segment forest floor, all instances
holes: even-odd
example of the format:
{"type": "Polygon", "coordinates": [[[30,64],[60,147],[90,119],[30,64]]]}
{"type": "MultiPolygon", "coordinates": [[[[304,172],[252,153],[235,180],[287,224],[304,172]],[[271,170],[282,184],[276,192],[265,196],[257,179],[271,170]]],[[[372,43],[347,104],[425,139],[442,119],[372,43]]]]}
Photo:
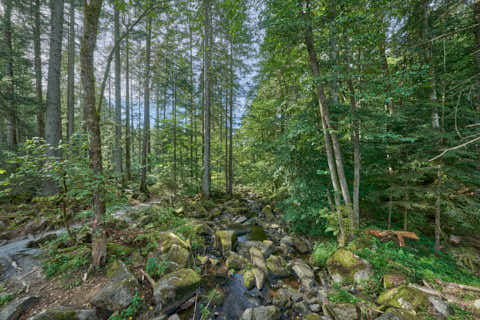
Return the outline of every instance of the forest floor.
{"type": "Polygon", "coordinates": [[[422,241],[407,241],[408,248],[401,248],[392,241],[382,242],[364,232],[349,248],[337,248],[334,240],[294,235],[273,206],[251,192],[244,191],[231,198],[221,195],[206,201],[199,197],[155,198],[144,204],[130,198],[130,204],[123,208],[111,209],[106,222],[108,263],[104,270],[93,272],[90,267],[91,247],[91,232],[88,214],[80,214],[71,224],[75,240],[70,238],[63,227],[62,220],[45,212],[38,214],[39,208],[24,206],[3,209],[0,219],[4,231],[0,233],[0,320],[25,319],[37,315],[36,319],[60,319],[68,311],[71,319],[178,319],[267,319],[327,319],[340,320],[373,319],[408,319],[478,319],[474,312],[480,312],[480,279],[475,269],[469,271],[448,255],[438,256],[426,251],[422,241]]]}

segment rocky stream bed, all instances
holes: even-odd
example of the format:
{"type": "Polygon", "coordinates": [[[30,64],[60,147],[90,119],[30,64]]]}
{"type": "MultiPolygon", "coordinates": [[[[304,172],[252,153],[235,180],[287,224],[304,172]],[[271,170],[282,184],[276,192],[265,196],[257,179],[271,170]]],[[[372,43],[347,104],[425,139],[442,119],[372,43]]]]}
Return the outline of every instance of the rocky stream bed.
{"type": "Polygon", "coordinates": [[[73,300],[62,300],[63,305],[52,303],[43,311],[35,309],[35,315],[31,310],[42,298],[42,286],[46,281],[40,265],[41,244],[57,237],[66,230],[60,229],[10,240],[0,246],[0,283],[23,292],[0,310],[0,320],[30,319],[35,320],[75,319],[84,320],[111,319],[217,319],[236,320],[309,319],[352,320],[369,319],[386,320],[446,318],[453,312],[446,301],[407,284],[399,274],[385,279],[385,290],[377,297],[367,297],[363,286],[372,276],[372,266],[349,250],[340,248],[329,257],[324,268],[311,266],[309,258],[313,246],[309,239],[292,235],[268,205],[251,195],[247,198],[230,200],[220,205],[206,206],[188,205],[175,210],[175,214],[185,217],[190,231],[195,233],[197,241],[195,245],[172,230],[155,231],[154,214],[145,208],[161,207],[163,203],[155,201],[113,213],[113,220],[126,225],[125,233],[143,230],[154,235],[155,244],[150,251],[144,248],[125,249],[128,259],[118,259],[108,263],[102,283],[88,287],[93,289],[79,306],[73,300]],[[360,298],[350,303],[336,303],[329,300],[329,294],[340,288],[360,298]],[[128,316],[124,312],[141,294],[143,307],[128,316]],[[146,272],[151,261],[162,264],[162,273],[152,275],[146,272]]]}

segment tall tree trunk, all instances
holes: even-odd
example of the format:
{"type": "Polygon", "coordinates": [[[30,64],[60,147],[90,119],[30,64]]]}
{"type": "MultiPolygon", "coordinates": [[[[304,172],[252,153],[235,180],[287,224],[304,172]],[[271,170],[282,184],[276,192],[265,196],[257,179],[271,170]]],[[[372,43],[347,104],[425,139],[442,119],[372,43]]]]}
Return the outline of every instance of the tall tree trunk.
{"type": "MultiPolygon", "coordinates": [[[[115,64],[115,134],[114,162],[114,170],[117,177],[120,181],[123,187],[124,184],[122,172],[122,148],[121,143],[122,129],[121,108],[122,110],[121,101],[121,66],[120,49],[120,45],[116,45],[114,56],[115,64]]],[[[120,16],[118,7],[115,3],[114,8],[114,42],[118,44],[120,37],[120,16]]]]}
{"type": "MultiPolygon", "coordinates": [[[[346,204],[348,204],[345,198],[345,192],[343,192],[343,187],[339,187],[340,169],[335,167],[334,156],[332,150],[332,144],[330,140],[330,132],[332,136],[333,141],[333,130],[329,132],[332,128],[329,124],[329,118],[328,107],[324,92],[324,88],[318,80],[315,84],[316,92],[320,110],[322,126],[327,157],[327,161],[335,194],[335,202],[338,210],[340,203],[339,193],[341,189],[346,204]]],[[[313,79],[318,79],[320,76],[317,56],[314,48],[312,27],[310,22],[311,20],[309,4],[308,0],[305,3],[305,8],[302,8],[303,15],[306,20],[306,26],[304,30],[304,38],[308,53],[312,72],[313,79]]],[[[339,240],[340,244],[343,245],[345,238],[342,215],[340,213],[338,216],[339,229],[340,227],[339,240]]],[[[303,1],[299,3],[303,5],[303,1]]]]}
{"type": "MultiPolygon", "coordinates": [[[[57,148],[62,135],[61,132],[61,101],[60,78],[61,69],[62,49],[64,10],[64,0],[51,0],[50,39],[50,48],[49,57],[48,76],[46,106],[46,141],[49,146],[47,153],[49,157],[59,157],[59,153],[57,148]]],[[[57,185],[52,181],[47,181],[45,187],[46,193],[51,195],[57,192],[57,185]]]]}
{"type": "Polygon", "coordinates": [[[194,173],[194,169],[193,165],[194,161],[194,155],[193,151],[194,147],[194,143],[195,127],[193,95],[194,95],[194,84],[193,75],[194,77],[193,68],[193,36],[192,27],[189,22],[189,28],[190,64],[190,93],[189,91],[190,99],[189,103],[190,115],[190,155],[190,178],[193,183],[194,173]]]}
{"type": "Polygon", "coordinates": [[[34,28],[33,32],[34,40],[34,55],[35,77],[36,90],[37,106],[37,135],[42,138],[45,138],[45,108],[43,99],[42,86],[42,73],[41,50],[41,42],[40,38],[41,30],[40,7],[40,0],[34,0],[34,28]]]}
{"type": "Polygon", "coordinates": [[[172,75],[173,85],[173,104],[172,109],[173,129],[172,127],[173,135],[173,167],[172,165],[173,171],[173,178],[176,184],[177,180],[177,130],[176,125],[177,127],[177,93],[176,74],[174,70],[172,75]]]}
{"type": "Polygon", "coordinates": [[[81,70],[81,75],[84,91],[84,101],[85,112],[89,137],[89,159],[90,165],[95,177],[99,179],[99,182],[95,184],[95,190],[92,190],[93,196],[93,205],[94,219],[92,227],[92,265],[96,268],[106,263],[106,235],[104,229],[104,222],[106,205],[105,203],[104,186],[102,181],[103,171],[101,147],[100,116],[99,111],[96,107],[95,79],[94,74],[94,52],[96,44],[99,21],[102,5],[102,0],[83,0],[84,22],[84,29],[81,44],[80,54],[81,70]]]}
{"type": "Polygon", "coordinates": [[[75,130],[74,119],[74,106],[75,102],[74,91],[74,83],[75,77],[74,73],[75,65],[75,4],[76,0],[70,0],[69,17],[69,26],[68,49],[68,68],[67,103],[67,142],[69,142],[75,130]]]}
{"type": "Polygon", "coordinates": [[[229,105],[230,103],[229,126],[229,165],[228,163],[229,168],[228,173],[229,171],[229,184],[228,193],[231,197],[233,190],[233,110],[234,106],[233,104],[234,100],[233,95],[234,97],[234,82],[233,59],[233,44],[231,40],[230,47],[230,94],[229,96],[230,100],[229,105]]]}
{"type": "Polygon", "coordinates": [[[229,130],[228,123],[228,112],[229,92],[228,87],[226,87],[225,90],[225,134],[224,136],[225,140],[224,161],[225,186],[225,193],[227,193],[228,195],[229,189],[229,181],[228,162],[229,164],[228,157],[228,134],[229,130]]]}
{"type": "Polygon", "coordinates": [[[212,48],[210,9],[210,0],[203,0],[204,12],[204,55],[205,60],[204,71],[204,97],[205,101],[204,116],[204,126],[205,128],[203,146],[204,146],[203,163],[202,188],[202,193],[205,198],[209,198],[210,194],[210,186],[211,182],[210,169],[210,118],[211,96],[211,78],[210,70],[211,66],[212,48]]]}
{"type": "Polygon", "coordinates": [[[12,14],[12,0],[6,0],[4,3],[5,7],[4,8],[5,11],[4,16],[4,32],[5,42],[7,49],[6,73],[9,77],[8,90],[8,97],[10,101],[10,106],[8,111],[7,120],[7,146],[11,151],[15,151],[17,147],[17,125],[16,104],[14,82],[13,78],[14,74],[13,67],[13,57],[12,34],[11,16],[12,14]]]}
{"type": "Polygon", "coordinates": [[[146,66],[145,75],[144,98],[144,125],[142,153],[142,169],[140,191],[144,193],[148,192],[146,183],[147,167],[147,160],[148,138],[148,134],[150,126],[150,70],[151,48],[151,23],[152,19],[150,16],[147,21],[147,25],[146,52],[146,66]]]}
{"type": "Polygon", "coordinates": [[[126,67],[125,65],[126,73],[125,77],[126,97],[126,106],[125,138],[125,157],[126,179],[128,182],[131,178],[131,156],[130,152],[131,148],[130,146],[131,142],[130,123],[130,117],[131,119],[130,110],[131,106],[130,101],[130,88],[129,75],[130,71],[129,58],[129,38],[127,34],[125,41],[126,41],[125,50],[126,51],[125,55],[126,67]]]}

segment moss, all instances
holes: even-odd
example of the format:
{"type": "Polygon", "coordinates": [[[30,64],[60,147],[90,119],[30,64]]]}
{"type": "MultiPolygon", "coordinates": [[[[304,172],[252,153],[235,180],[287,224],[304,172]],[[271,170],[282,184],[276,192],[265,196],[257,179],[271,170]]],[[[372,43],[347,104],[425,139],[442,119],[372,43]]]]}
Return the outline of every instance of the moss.
{"type": "Polygon", "coordinates": [[[377,298],[377,303],[379,304],[388,306],[400,309],[411,310],[425,310],[428,306],[428,299],[426,295],[422,292],[417,289],[405,286],[402,286],[397,288],[391,289],[384,292],[377,298]]]}
{"type": "Polygon", "coordinates": [[[335,282],[349,282],[347,283],[357,282],[357,283],[365,280],[369,277],[370,273],[370,265],[359,257],[354,254],[353,252],[343,248],[340,248],[333,253],[326,261],[327,268],[335,282]]]}
{"type": "Polygon", "coordinates": [[[396,287],[397,287],[406,283],[406,279],[404,275],[402,274],[385,274],[383,278],[383,284],[385,289],[390,289],[396,287]]]}
{"type": "Polygon", "coordinates": [[[320,315],[315,313],[311,313],[304,317],[306,318],[303,319],[308,320],[320,320],[322,319],[320,315]]]}
{"type": "Polygon", "coordinates": [[[158,292],[163,300],[167,303],[169,303],[180,300],[190,293],[195,290],[199,283],[201,279],[199,275],[194,271],[190,269],[181,269],[166,275],[161,279],[160,279],[155,290],[156,297],[158,292]]]}
{"type": "Polygon", "coordinates": [[[120,257],[129,256],[133,251],[133,249],[129,247],[116,243],[112,242],[108,242],[107,245],[107,255],[112,256],[110,255],[114,255],[120,257]]]}
{"type": "Polygon", "coordinates": [[[248,270],[244,272],[243,277],[243,282],[245,286],[248,290],[252,289],[255,285],[255,276],[252,270],[248,270]]]}
{"type": "Polygon", "coordinates": [[[50,310],[43,314],[35,318],[35,320],[77,320],[79,319],[77,313],[73,310],[63,310],[59,309],[61,310],[50,310]]]}

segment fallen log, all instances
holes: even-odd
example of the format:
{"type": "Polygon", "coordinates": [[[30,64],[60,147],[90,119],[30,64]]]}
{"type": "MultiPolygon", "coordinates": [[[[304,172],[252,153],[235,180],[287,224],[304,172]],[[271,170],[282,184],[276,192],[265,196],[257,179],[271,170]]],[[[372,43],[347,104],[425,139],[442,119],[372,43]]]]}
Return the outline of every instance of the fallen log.
{"type": "Polygon", "coordinates": [[[386,230],[380,230],[373,229],[365,231],[368,234],[374,236],[378,238],[382,241],[385,241],[392,240],[399,244],[402,248],[406,246],[404,238],[412,239],[415,240],[419,240],[419,237],[413,232],[404,231],[386,230]]]}

